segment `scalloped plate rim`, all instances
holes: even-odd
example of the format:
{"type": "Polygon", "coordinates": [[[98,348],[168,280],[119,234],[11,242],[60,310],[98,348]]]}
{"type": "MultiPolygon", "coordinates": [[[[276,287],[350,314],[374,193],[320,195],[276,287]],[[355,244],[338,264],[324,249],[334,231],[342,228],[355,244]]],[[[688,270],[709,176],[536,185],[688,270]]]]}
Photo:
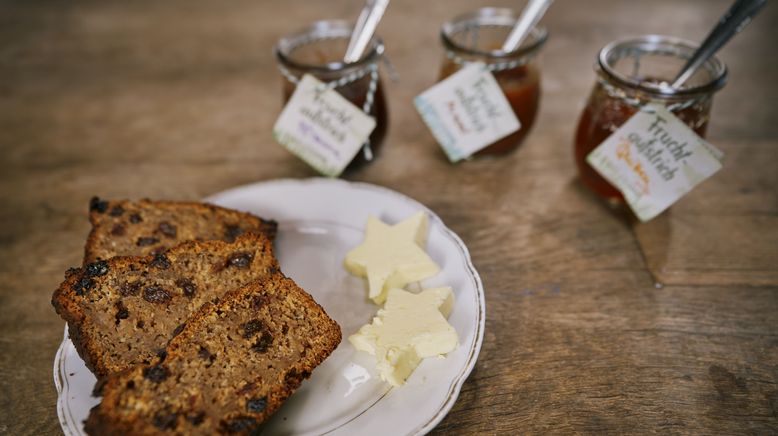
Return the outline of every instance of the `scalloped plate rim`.
{"type": "MultiPolygon", "coordinates": [[[[423,435],[430,431],[443,420],[457,400],[463,384],[474,368],[482,345],[485,326],[485,295],[482,281],[472,262],[469,251],[459,236],[444,224],[440,217],[422,203],[406,195],[385,187],[369,183],[316,177],[304,179],[284,178],[251,183],[227,189],[211,195],[203,199],[204,202],[218,203],[219,198],[247,189],[270,188],[274,185],[295,184],[340,184],[348,188],[365,189],[380,193],[382,195],[391,195],[426,211],[454,243],[460,251],[474,285],[478,304],[474,340],[471,345],[467,361],[458,374],[451,382],[448,393],[434,413],[407,435],[423,435]]],[[[55,356],[53,368],[53,377],[58,396],[57,403],[57,412],[61,428],[66,436],[79,436],[83,434],[82,427],[76,423],[67,411],[69,410],[66,402],[69,387],[64,369],[66,347],[73,344],[69,338],[67,325],[65,325],[64,336],[55,356]]],[[[336,430],[332,429],[322,434],[336,430]]]]}

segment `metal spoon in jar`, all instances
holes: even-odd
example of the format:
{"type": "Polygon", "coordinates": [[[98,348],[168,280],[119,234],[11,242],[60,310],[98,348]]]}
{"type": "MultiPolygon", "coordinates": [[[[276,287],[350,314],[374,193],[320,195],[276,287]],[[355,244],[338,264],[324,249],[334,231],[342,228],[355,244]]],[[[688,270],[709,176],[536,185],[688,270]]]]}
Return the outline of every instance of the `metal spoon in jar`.
{"type": "Polygon", "coordinates": [[[523,41],[529,34],[534,27],[540,20],[547,10],[553,0],[530,0],[524,9],[505,41],[502,47],[503,52],[508,53],[517,49],[523,41]]]}
{"type": "Polygon", "coordinates": [[[358,61],[362,55],[373,35],[389,3],[389,0],[368,0],[358,18],[350,39],[348,47],[344,58],[344,62],[351,63],[358,61]]]}
{"type": "MultiPolygon", "coordinates": [[[[389,0],[368,0],[358,18],[352,33],[346,53],[344,57],[344,62],[349,63],[357,62],[361,57],[373,35],[389,3],[389,0]]],[[[368,142],[363,146],[362,150],[365,160],[371,161],[373,157],[372,151],[368,142]]]]}
{"type": "Polygon", "coordinates": [[[673,81],[671,87],[676,89],[682,86],[684,82],[690,78],[700,67],[735,35],[742,30],[763,7],[766,3],[766,0],[737,0],[723,17],[719,21],[704,41],[687,62],[680,72],[673,81]]]}

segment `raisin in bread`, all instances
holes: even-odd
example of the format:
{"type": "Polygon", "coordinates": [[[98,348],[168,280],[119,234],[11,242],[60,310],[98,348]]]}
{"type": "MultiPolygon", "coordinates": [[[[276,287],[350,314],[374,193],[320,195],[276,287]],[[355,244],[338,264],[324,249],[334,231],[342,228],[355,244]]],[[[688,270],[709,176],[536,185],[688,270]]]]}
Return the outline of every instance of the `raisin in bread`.
{"type": "Polygon", "coordinates": [[[90,218],[92,229],[85,247],[84,264],[117,256],[147,255],[157,253],[187,240],[223,240],[231,242],[238,236],[246,232],[263,233],[273,241],[277,226],[276,222],[262,219],[253,215],[203,203],[142,200],[136,202],[124,200],[120,201],[107,201],[94,196],[90,202],[90,218]]]}
{"type": "Polygon", "coordinates": [[[70,337],[89,368],[99,377],[128,368],[133,365],[151,361],[159,350],[163,349],[176,330],[204,303],[213,301],[227,292],[278,270],[278,264],[273,253],[272,243],[264,235],[247,233],[230,243],[219,241],[188,241],[163,253],[144,257],[116,257],[91,263],[82,268],[72,269],[66,274],[66,279],[54,293],[52,303],[57,311],[68,323],[70,337]]]}
{"type": "Polygon", "coordinates": [[[204,305],[167,346],[164,353],[152,363],[110,376],[100,388],[103,398],[101,403],[92,410],[85,424],[86,433],[93,435],[114,434],[255,434],[259,427],[337,346],[342,338],[340,328],[310,296],[290,279],[278,273],[227,294],[217,303],[204,305]]]}

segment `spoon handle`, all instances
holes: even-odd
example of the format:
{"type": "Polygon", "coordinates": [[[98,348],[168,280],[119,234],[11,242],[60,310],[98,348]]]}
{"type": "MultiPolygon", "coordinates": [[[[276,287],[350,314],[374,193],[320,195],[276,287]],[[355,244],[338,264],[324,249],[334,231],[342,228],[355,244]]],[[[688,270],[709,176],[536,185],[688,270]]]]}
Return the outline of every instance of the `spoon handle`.
{"type": "Polygon", "coordinates": [[[373,35],[389,3],[389,0],[369,0],[358,19],[351,38],[344,60],[347,63],[352,63],[358,61],[362,55],[373,35]]]}
{"type": "Polygon", "coordinates": [[[502,46],[502,51],[507,53],[516,50],[531,31],[533,27],[543,16],[553,0],[530,0],[522,12],[516,23],[502,46]]]}
{"type": "Polygon", "coordinates": [[[678,88],[695,73],[698,68],[708,59],[712,56],[737,33],[741,31],[766,4],[766,0],[737,0],[710,33],[695,53],[688,61],[674,80],[672,84],[672,88],[678,88]]]}
{"type": "Polygon", "coordinates": [[[353,53],[358,39],[367,20],[367,18],[370,14],[373,8],[372,2],[368,1],[364,6],[356,22],[351,35],[344,59],[349,57],[349,53],[353,53]]]}

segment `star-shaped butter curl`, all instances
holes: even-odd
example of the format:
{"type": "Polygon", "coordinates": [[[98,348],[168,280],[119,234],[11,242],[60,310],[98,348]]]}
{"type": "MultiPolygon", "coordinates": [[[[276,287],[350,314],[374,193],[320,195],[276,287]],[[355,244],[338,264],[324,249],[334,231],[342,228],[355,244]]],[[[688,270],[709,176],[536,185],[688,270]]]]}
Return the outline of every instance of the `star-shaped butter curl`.
{"type": "Polygon", "coordinates": [[[355,275],[367,277],[369,291],[368,296],[377,304],[382,304],[386,298],[386,291],[391,288],[401,288],[410,283],[422,280],[438,273],[439,267],[427,254],[423,248],[426,243],[428,228],[428,219],[425,212],[418,213],[395,225],[389,225],[372,216],[368,220],[363,243],[349,252],[345,259],[345,268],[355,275]]]}
{"type": "Polygon", "coordinates": [[[364,351],[375,356],[378,370],[382,379],[396,386],[402,385],[424,358],[443,355],[458,347],[458,338],[456,332],[446,319],[450,313],[454,303],[452,290],[448,287],[426,289],[417,295],[400,289],[389,289],[385,307],[380,309],[370,324],[366,325],[348,339],[357,350],[364,351]]]}

